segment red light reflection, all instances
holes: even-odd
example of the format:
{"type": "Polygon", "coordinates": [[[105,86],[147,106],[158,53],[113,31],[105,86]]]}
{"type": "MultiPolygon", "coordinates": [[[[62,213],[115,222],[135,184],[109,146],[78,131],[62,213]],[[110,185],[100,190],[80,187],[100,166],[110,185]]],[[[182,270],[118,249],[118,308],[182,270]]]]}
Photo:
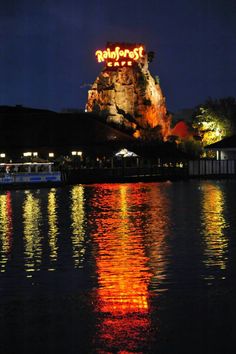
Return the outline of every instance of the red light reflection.
{"type": "Polygon", "coordinates": [[[100,313],[101,319],[98,332],[99,342],[106,346],[108,350],[118,350],[119,353],[126,353],[135,352],[138,340],[138,342],[146,342],[146,337],[150,327],[149,306],[149,292],[148,288],[150,281],[152,275],[147,265],[148,259],[145,255],[143,237],[144,231],[141,229],[142,223],[139,219],[142,214],[137,207],[140,203],[143,197],[139,186],[134,193],[134,187],[132,187],[132,195],[127,185],[119,185],[107,186],[99,191],[99,201],[97,195],[94,199],[93,207],[100,207],[95,216],[97,229],[93,236],[98,246],[96,257],[98,280],[99,284],[97,292],[96,311],[100,313]]]}

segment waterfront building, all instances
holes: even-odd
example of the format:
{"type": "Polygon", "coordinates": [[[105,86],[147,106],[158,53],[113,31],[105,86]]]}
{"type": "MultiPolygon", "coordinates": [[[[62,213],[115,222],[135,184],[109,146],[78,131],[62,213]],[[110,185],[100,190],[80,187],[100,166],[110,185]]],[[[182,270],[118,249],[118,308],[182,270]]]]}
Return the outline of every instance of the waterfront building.
{"type": "Polygon", "coordinates": [[[18,106],[13,107],[5,106],[0,106],[0,158],[1,162],[12,161],[41,160],[55,160],[61,156],[70,156],[79,157],[78,152],[82,152],[84,157],[89,156],[102,156],[111,155],[135,139],[130,136],[101,121],[95,114],[82,112],[70,113],[58,113],[53,111],[29,108],[18,106]]]}
{"type": "Polygon", "coordinates": [[[205,149],[207,151],[212,151],[216,152],[216,159],[219,160],[236,160],[236,135],[232,135],[234,136],[227,137],[213,144],[206,146],[205,149]]]}

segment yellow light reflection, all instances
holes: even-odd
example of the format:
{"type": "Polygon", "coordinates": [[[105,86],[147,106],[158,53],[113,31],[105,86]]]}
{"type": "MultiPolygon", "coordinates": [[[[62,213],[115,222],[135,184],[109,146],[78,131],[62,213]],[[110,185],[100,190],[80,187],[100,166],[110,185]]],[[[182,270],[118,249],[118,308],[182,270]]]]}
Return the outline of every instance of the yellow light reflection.
{"type": "Polygon", "coordinates": [[[99,284],[97,294],[96,311],[103,314],[99,328],[98,339],[104,343],[110,351],[115,348],[126,349],[127,353],[135,350],[137,343],[137,337],[141,341],[145,341],[150,325],[149,291],[148,288],[150,281],[152,275],[147,265],[148,259],[145,254],[143,237],[145,232],[140,228],[141,222],[134,223],[141,215],[138,209],[134,218],[135,213],[131,210],[135,205],[135,201],[142,198],[139,187],[135,192],[135,194],[131,194],[131,189],[126,185],[105,185],[103,191],[102,186],[93,200],[93,206],[97,213],[93,216],[97,228],[93,235],[98,247],[98,251],[96,257],[98,280],[99,284]]]}
{"type": "Polygon", "coordinates": [[[26,192],[25,200],[23,204],[23,222],[24,226],[25,256],[25,269],[27,273],[27,277],[31,277],[33,272],[40,269],[41,260],[42,256],[42,238],[40,234],[40,229],[41,213],[39,199],[34,196],[31,192],[26,192]]]}
{"type": "Polygon", "coordinates": [[[72,247],[74,263],[75,268],[82,267],[82,263],[84,258],[85,248],[84,242],[85,228],[85,223],[84,200],[84,187],[81,185],[77,185],[72,188],[71,196],[72,202],[71,207],[72,229],[72,247]]]}
{"type": "Polygon", "coordinates": [[[54,271],[55,269],[55,264],[57,260],[57,254],[58,250],[57,241],[58,232],[57,215],[56,210],[57,208],[56,191],[55,189],[51,189],[48,195],[48,215],[49,231],[48,238],[49,236],[50,255],[51,267],[50,265],[49,271],[54,271]]]}
{"type": "Polygon", "coordinates": [[[11,250],[12,242],[12,213],[11,200],[11,196],[10,192],[5,193],[7,194],[1,195],[0,196],[0,271],[4,273],[6,269],[6,265],[8,261],[11,250]]]}
{"type": "Polygon", "coordinates": [[[202,219],[204,234],[205,249],[204,252],[205,258],[204,262],[207,267],[218,267],[222,270],[226,268],[227,255],[228,245],[228,241],[225,235],[224,231],[227,225],[224,215],[224,196],[222,191],[219,185],[211,183],[204,183],[201,189],[203,194],[202,203],[202,219]]]}

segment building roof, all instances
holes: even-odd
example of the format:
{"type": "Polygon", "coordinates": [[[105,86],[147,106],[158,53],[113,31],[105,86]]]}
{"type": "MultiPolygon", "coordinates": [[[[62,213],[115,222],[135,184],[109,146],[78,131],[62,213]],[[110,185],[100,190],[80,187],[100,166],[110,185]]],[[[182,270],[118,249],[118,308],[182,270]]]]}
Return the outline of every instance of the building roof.
{"type": "Polygon", "coordinates": [[[110,145],[118,144],[123,144],[134,140],[134,138],[123,132],[110,126],[101,120],[101,118],[91,113],[58,113],[50,111],[25,108],[20,106],[14,107],[0,106],[0,150],[7,150],[33,148],[37,149],[42,147],[66,149],[70,147],[83,147],[94,148],[101,144],[109,150],[110,145]]]}
{"type": "Polygon", "coordinates": [[[205,147],[206,150],[223,149],[236,149],[236,135],[232,135],[234,136],[227,137],[218,142],[209,145],[205,147]]]}
{"type": "Polygon", "coordinates": [[[0,116],[4,115],[5,114],[9,115],[10,114],[18,114],[16,115],[23,114],[30,114],[28,113],[35,114],[43,113],[46,114],[56,114],[56,112],[46,109],[42,109],[27,107],[21,105],[17,105],[13,106],[2,105],[1,107],[0,105],[0,116]]]}

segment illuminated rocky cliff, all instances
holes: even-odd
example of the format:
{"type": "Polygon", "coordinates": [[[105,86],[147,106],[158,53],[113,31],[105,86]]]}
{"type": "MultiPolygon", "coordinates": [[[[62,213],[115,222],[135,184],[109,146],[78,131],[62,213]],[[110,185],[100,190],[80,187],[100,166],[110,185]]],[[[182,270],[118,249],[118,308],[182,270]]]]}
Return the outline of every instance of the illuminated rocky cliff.
{"type": "MultiPolygon", "coordinates": [[[[107,122],[115,124],[122,128],[130,129],[135,137],[141,136],[146,138],[158,136],[165,140],[170,133],[170,117],[167,113],[165,98],[162,93],[158,80],[153,78],[150,73],[148,67],[148,56],[145,52],[135,61],[130,61],[126,62],[131,66],[126,66],[125,57],[118,63],[117,59],[111,62],[112,69],[107,65],[96,79],[88,93],[87,111],[92,111],[101,114],[101,116],[106,117],[107,122]]],[[[121,54],[126,52],[120,50],[121,54]]],[[[103,52],[107,55],[107,51],[103,52]]]]}

